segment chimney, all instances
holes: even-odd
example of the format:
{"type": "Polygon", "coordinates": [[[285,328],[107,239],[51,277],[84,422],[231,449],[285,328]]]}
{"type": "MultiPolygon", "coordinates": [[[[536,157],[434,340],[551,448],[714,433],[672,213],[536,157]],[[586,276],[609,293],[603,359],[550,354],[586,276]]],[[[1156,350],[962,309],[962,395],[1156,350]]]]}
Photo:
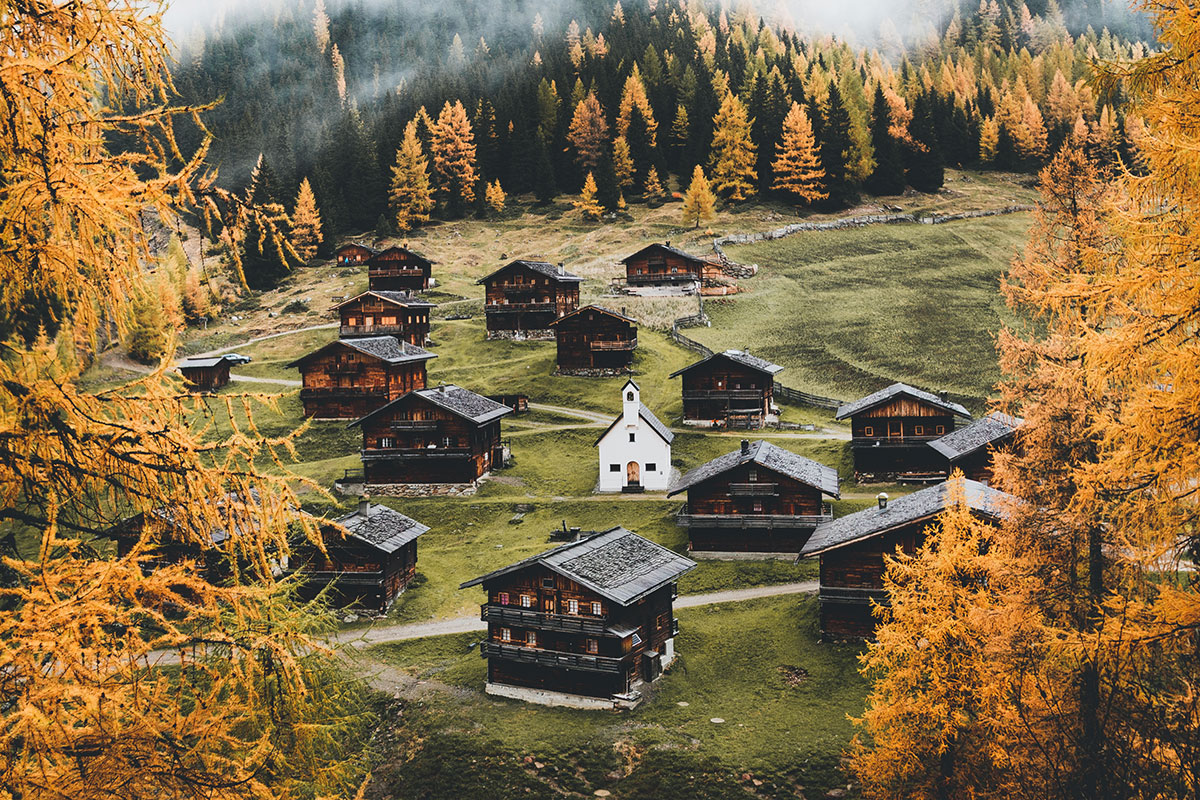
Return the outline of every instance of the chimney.
{"type": "Polygon", "coordinates": [[[878,505],[879,510],[886,510],[888,501],[888,496],[886,492],[880,492],[876,498],[878,505]]]}
{"type": "Polygon", "coordinates": [[[581,537],[581,527],[575,526],[569,527],[569,536],[572,541],[578,541],[581,537]]]}
{"type": "Polygon", "coordinates": [[[748,455],[750,451],[750,441],[747,439],[743,439],[741,442],[741,455],[748,455]]]}
{"type": "Polygon", "coordinates": [[[369,513],[370,504],[369,495],[364,493],[359,499],[357,511],[359,515],[366,517],[369,513]]]}
{"type": "Polygon", "coordinates": [[[671,245],[670,239],[665,242],[665,246],[669,248],[671,245]]]}
{"type": "Polygon", "coordinates": [[[627,308],[623,306],[622,308],[621,306],[621,312],[622,316],[627,316],[626,309],[627,308]]]}
{"type": "Polygon", "coordinates": [[[937,392],[939,399],[943,402],[947,402],[948,398],[948,391],[943,389],[942,389],[937,392]]]}
{"type": "Polygon", "coordinates": [[[440,383],[438,387],[438,391],[442,393],[445,393],[446,389],[446,385],[444,383],[440,383]]]}

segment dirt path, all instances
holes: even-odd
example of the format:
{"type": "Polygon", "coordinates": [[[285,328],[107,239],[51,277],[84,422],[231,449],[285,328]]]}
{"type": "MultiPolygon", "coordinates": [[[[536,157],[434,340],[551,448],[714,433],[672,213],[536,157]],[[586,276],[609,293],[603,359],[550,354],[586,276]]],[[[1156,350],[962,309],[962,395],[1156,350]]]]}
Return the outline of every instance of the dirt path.
{"type": "MultiPolygon", "coordinates": [[[[338,328],[341,323],[333,322],[287,330],[248,339],[237,344],[196,354],[192,357],[198,358],[203,357],[209,357],[237,350],[259,342],[310,331],[338,328]]],[[[254,380],[256,379],[241,378],[245,380],[254,380]]]]}
{"type": "Polygon", "coordinates": [[[607,415],[585,410],[569,408],[532,402],[528,404],[531,409],[555,413],[587,420],[593,423],[605,425],[610,424],[617,415],[607,415]]]}
{"type": "MultiPolygon", "coordinates": [[[[378,624],[366,629],[348,631],[336,633],[327,640],[331,644],[341,644],[356,648],[361,648],[383,643],[486,630],[487,624],[473,615],[419,623],[393,624],[378,624]]],[[[725,602],[740,602],[757,598],[796,594],[811,594],[818,590],[818,581],[804,582],[745,588],[693,595],[684,595],[677,598],[674,604],[674,608],[689,608],[725,602]]]]}
{"type": "Polygon", "coordinates": [[[294,388],[302,386],[302,381],[296,380],[259,377],[249,376],[231,373],[230,378],[231,381],[262,383],[294,388]]]}

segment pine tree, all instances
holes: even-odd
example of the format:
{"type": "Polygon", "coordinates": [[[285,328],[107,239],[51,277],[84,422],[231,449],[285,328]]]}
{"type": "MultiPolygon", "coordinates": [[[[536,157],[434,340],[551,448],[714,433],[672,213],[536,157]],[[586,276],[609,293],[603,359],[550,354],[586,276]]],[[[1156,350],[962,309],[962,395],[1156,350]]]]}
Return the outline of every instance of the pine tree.
{"type": "Polygon", "coordinates": [[[652,148],[657,147],[657,124],[636,62],[625,82],[618,110],[617,125],[617,135],[628,137],[630,124],[635,110],[640,114],[645,125],[648,146],[652,148]]]}
{"type": "Polygon", "coordinates": [[[189,270],[185,278],[182,296],[182,308],[186,321],[193,324],[208,319],[211,308],[208,289],[201,281],[200,270],[189,270]]]}
{"type": "Polygon", "coordinates": [[[304,177],[299,188],[292,216],[292,244],[301,260],[308,261],[316,256],[318,247],[323,240],[321,220],[315,197],[308,179],[304,177]]]}
{"type": "Polygon", "coordinates": [[[595,174],[595,180],[597,187],[597,200],[601,203],[605,210],[610,212],[617,210],[621,195],[621,189],[612,153],[606,148],[605,152],[601,156],[595,174]]]}
{"type": "Polygon", "coordinates": [[[850,119],[842,102],[840,92],[835,82],[830,81],[823,123],[818,139],[821,143],[820,154],[820,161],[826,175],[824,189],[832,206],[840,208],[850,205],[857,198],[847,172],[847,162],[851,145],[850,136],[850,119]]]}
{"type": "Polygon", "coordinates": [[[597,185],[593,175],[590,171],[586,177],[579,201],[572,201],[573,207],[580,211],[584,220],[598,221],[603,213],[604,208],[597,200],[597,185]]]}
{"type": "Polygon", "coordinates": [[[633,186],[635,169],[629,146],[624,136],[619,136],[614,140],[612,160],[618,187],[625,189],[633,186]]]}
{"type": "Polygon", "coordinates": [[[776,178],[772,188],[783,191],[797,202],[807,204],[828,197],[822,189],[825,176],[821,168],[811,124],[802,106],[794,102],[782,123],[782,130],[776,150],[777,157],[772,166],[776,178]]]}
{"type": "Polygon", "coordinates": [[[535,168],[534,185],[538,203],[542,205],[549,204],[558,195],[557,183],[548,148],[543,138],[539,135],[535,137],[535,168]]]}
{"type": "Polygon", "coordinates": [[[233,244],[238,248],[240,268],[245,283],[250,289],[261,290],[274,288],[299,259],[287,239],[290,225],[286,212],[276,199],[277,189],[274,174],[261,154],[246,193],[248,202],[261,212],[251,216],[244,228],[233,232],[238,237],[233,244]]]}
{"type": "Polygon", "coordinates": [[[429,219],[434,203],[428,172],[427,161],[417,134],[418,124],[416,118],[406,125],[401,145],[397,152],[390,185],[389,204],[397,230],[404,232],[412,230],[429,219]]]}
{"type": "Polygon", "coordinates": [[[747,199],[754,194],[757,175],[754,168],[755,160],[755,147],[750,135],[751,123],[745,106],[733,93],[727,93],[714,119],[714,130],[710,160],[712,175],[712,187],[718,193],[735,202],[747,199]]]}
{"type": "Polygon", "coordinates": [[[431,148],[436,196],[451,215],[460,214],[463,208],[475,201],[476,163],[476,150],[470,124],[461,100],[452,104],[447,100],[433,129],[431,148]]]}
{"type": "Polygon", "coordinates": [[[624,138],[627,144],[632,167],[632,188],[638,194],[644,193],[647,171],[653,168],[657,168],[659,161],[658,151],[639,107],[635,105],[630,110],[629,121],[624,138]]]}
{"type": "Polygon", "coordinates": [[[702,168],[698,164],[694,169],[692,179],[683,200],[682,213],[684,224],[692,223],[693,228],[698,228],[701,221],[708,221],[715,218],[714,208],[716,199],[702,168]]]}
{"type": "Polygon", "coordinates": [[[575,159],[580,168],[587,171],[595,171],[601,160],[601,155],[607,148],[608,127],[603,110],[594,92],[589,92],[576,107],[567,134],[567,139],[575,151],[575,159]]]}
{"type": "Polygon", "coordinates": [[[867,188],[876,195],[897,195],[903,192],[905,184],[903,163],[899,145],[891,133],[892,121],[889,107],[882,87],[878,86],[874,95],[871,131],[871,139],[876,165],[867,182],[867,188]]]}
{"type": "Polygon", "coordinates": [[[692,165],[686,163],[688,146],[690,138],[690,128],[687,109],[681,103],[677,108],[671,129],[669,150],[672,170],[677,174],[685,174],[690,170],[692,165]]]}
{"type": "Polygon", "coordinates": [[[914,144],[910,149],[906,181],[915,189],[925,192],[935,192],[942,188],[944,181],[944,169],[934,120],[933,99],[931,95],[921,94],[914,100],[912,132],[914,144]]]}

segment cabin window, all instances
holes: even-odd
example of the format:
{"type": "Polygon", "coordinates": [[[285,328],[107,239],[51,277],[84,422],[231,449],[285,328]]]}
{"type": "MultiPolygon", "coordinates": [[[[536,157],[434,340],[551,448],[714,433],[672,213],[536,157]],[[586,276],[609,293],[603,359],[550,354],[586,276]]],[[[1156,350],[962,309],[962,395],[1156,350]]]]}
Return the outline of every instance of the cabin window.
{"type": "Polygon", "coordinates": [[[656,629],[661,631],[666,628],[667,624],[667,614],[660,614],[656,619],[656,629]]]}
{"type": "Polygon", "coordinates": [[[531,608],[533,599],[530,595],[526,595],[522,594],[520,597],[520,603],[521,607],[526,608],[531,608]]]}
{"type": "Polygon", "coordinates": [[[500,605],[505,605],[505,606],[510,604],[510,596],[508,592],[502,592],[498,594],[498,601],[500,605]]]}
{"type": "Polygon", "coordinates": [[[526,642],[527,646],[532,647],[537,647],[537,636],[536,632],[531,630],[527,632],[526,637],[526,642]]]}
{"type": "Polygon", "coordinates": [[[634,433],[628,433],[629,441],[630,442],[632,443],[636,441],[636,434],[634,433]]]}
{"type": "Polygon", "coordinates": [[[756,513],[763,513],[763,503],[760,501],[753,501],[753,511],[756,513]]]}
{"type": "Polygon", "coordinates": [[[589,638],[590,639],[586,639],[586,652],[590,654],[594,654],[598,653],[598,640],[589,638]]]}
{"type": "Polygon", "coordinates": [[[510,628],[504,627],[506,628],[501,628],[500,635],[501,641],[506,642],[510,642],[512,639],[512,633],[510,628]]]}
{"type": "Polygon", "coordinates": [[[748,482],[754,482],[758,480],[757,471],[753,468],[748,471],[748,482]]]}
{"type": "Polygon", "coordinates": [[[567,605],[568,613],[573,614],[579,614],[579,601],[574,599],[567,600],[567,605]]]}
{"type": "Polygon", "coordinates": [[[617,473],[621,471],[620,464],[609,464],[609,472],[617,473]]]}
{"type": "Polygon", "coordinates": [[[634,393],[631,391],[627,393],[626,398],[629,402],[634,400],[634,393]]]}
{"type": "Polygon", "coordinates": [[[554,577],[544,577],[541,582],[542,587],[548,589],[554,589],[554,577]]]}
{"type": "Polygon", "coordinates": [[[397,324],[395,316],[382,316],[381,319],[381,325],[395,325],[397,324]]]}
{"type": "Polygon", "coordinates": [[[936,429],[936,433],[940,435],[945,434],[945,426],[943,425],[937,425],[935,431],[936,429]]]}
{"type": "Polygon", "coordinates": [[[648,472],[655,472],[657,471],[655,462],[647,462],[644,469],[648,472]]]}
{"type": "Polygon", "coordinates": [[[641,645],[643,642],[642,638],[639,633],[636,632],[632,634],[631,643],[634,647],[641,645]]]}
{"type": "Polygon", "coordinates": [[[393,445],[393,439],[390,437],[380,437],[378,441],[379,441],[379,447],[384,448],[391,448],[393,445]]]}
{"type": "Polygon", "coordinates": [[[914,429],[914,433],[919,436],[924,434],[924,426],[920,425],[916,425],[914,429]]]}
{"type": "Polygon", "coordinates": [[[602,614],[602,607],[600,602],[592,602],[591,606],[592,608],[592,614],[598,616],[602,614]]]}
{"type": "Polygon", "coordinates": [[[874,436],[873,426],[865,426],[863,429],[863,436],[870,437],[874,436]]]}

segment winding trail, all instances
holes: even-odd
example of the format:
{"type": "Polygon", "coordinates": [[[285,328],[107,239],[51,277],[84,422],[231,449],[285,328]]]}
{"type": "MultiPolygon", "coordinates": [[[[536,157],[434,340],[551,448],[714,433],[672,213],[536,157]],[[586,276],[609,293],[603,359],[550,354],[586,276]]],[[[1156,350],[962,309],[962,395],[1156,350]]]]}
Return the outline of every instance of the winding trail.
{"type": "MultiPolygon", "coordinates": [[[[362,629],[341,632],[331,635],[326,641],[332,645],[344,645],[356,648],[362,648],[385,643],[486,630],[488,625],[475,615],[426,622],[398,624],[381,624],[362,629]]],[[[814,580],[795,583],[762,586],[691,595],[680,595],[673,604],[675,608],[690,608],[726,602],[738,602],[765,597],[799,594],[812,594],[818,591],[818,582],[814,580]]]]}

